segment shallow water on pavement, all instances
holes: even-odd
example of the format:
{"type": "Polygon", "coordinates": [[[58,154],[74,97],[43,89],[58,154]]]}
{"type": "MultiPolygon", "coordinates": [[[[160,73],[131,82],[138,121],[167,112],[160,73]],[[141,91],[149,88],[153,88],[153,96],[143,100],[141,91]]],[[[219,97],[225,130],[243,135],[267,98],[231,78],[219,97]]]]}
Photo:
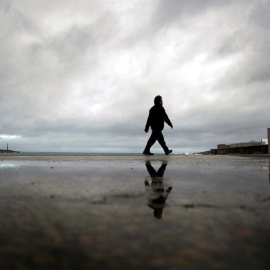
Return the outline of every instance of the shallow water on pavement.
{"type": "Polygon", "coordinates": [[[270,222],[269,209],[270,203],[269,160],[256,158],[206,159],[189,158],[176,161],[149,158],[144,161],[21,161],[6,160],[0,162],[0,212],[2,217],[0,233],[0,268],[5,269],[46,269],[50,268],[67,269],[105,268],[112,269],[136,268],[151,269],[226,269],[230,268],[241,269],[262,269],[269,263],[268,252],[270,245],[270,222]]]}

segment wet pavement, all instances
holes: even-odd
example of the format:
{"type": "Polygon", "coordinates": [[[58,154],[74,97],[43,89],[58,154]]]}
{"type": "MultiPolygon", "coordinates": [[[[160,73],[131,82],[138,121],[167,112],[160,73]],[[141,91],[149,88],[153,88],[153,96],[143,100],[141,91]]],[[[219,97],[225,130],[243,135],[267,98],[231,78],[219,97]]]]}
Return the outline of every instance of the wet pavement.
{"type": "Polygon", "coordinates": [[[1,216],[0,235],[0,269],[128,269],[267,269],[270,262],[269,252],[270,248],[270,212],[269,158],[236,157],[226,158],[216,156],[216,158],[198,157],[189,157],[178,159],[157,157],[153,158],[118,160],[30,161],[4,160],[0,161],[0,212],[1,216]]]}

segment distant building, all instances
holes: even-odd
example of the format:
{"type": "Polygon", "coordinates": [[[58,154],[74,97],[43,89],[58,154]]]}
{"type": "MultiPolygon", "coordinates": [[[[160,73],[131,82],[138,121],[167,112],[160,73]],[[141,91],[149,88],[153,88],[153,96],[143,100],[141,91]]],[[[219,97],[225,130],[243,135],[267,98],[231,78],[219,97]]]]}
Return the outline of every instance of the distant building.
{"type": "Polygon", "coordinates": [[[259,142],[255,141],[239,143],[225,144],[221,144],[217,145],[217,154],[221,155],[228,154],[267,154],[268,152],[268,140],[266,139],[264,139],[259,142]]]}
{"type": "MultiPolygon", "coordinates": [[[[269,143],[270,139],[270,128],[267,129],[268,137],[268,141],[269,143]]],[[[270,155],[270,144],[268,143],[268,151],[268,155],[270,155]]]]}
{"type": "Polygon", "coordinates": [[[212,155],[216,155],[216,154],[220,155],[233,154],[266,154],[270,155],[270,147],[269,143],[270,139],[270,127],[269,129],[268,127],[267,132],[268,139],[262,139],[260,142],[256,141],[245,142],[241,143],[223,144],[219,144],[217,145],[217,149],[212,149],[209,151],[201,152],[200,154],[212,155]]]}

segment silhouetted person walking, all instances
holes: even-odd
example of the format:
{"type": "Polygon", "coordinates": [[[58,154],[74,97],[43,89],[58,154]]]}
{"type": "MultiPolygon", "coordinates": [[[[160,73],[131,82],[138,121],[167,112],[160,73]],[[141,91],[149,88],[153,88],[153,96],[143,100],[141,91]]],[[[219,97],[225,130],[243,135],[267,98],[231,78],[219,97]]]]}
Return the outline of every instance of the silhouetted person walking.
{"type": "Polygon", "coordinates": [[[152,155],[154,154],[150,152],[150,149],[157,139],[158,141],[162,147],[166,155],[170,154],[173,150],[169,150],[165,142],[164,137],[162,133],[162,131],[164,128],[164,121],[172,128],[174,127],[173,126],[165,111],[163,107],[163,101],[161,96],[156,96],[154,100],[154,106],[150,109],[149,114],[145,128],[145,132],[147,133],[151,125],[152,133],[143,152],[144,155],[152,155]]]}

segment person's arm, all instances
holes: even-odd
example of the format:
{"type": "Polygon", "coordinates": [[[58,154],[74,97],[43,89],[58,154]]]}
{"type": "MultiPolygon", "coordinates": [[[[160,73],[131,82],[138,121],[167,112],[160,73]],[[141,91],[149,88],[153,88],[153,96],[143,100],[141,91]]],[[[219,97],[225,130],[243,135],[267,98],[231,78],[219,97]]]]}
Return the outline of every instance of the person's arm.
{"type": "Polygon", "coordinates": [[[147,178],[144,182],[146,187],[150,186],[148,181],[147,178]]]}
{"type": "Polygon", "coordinates": [[[144,131],[147,133],[151,124],[151,117],[152,119],[151,115],[151,111],[150,109],[149,114],[146,125],[144,131]]]}
{"type": "Polygon", "coordinates": [[[171,193],[172,187],[170,187],[166,189],[165,194],[165,198],[167,199],[169,195],[170,191],[171,193]]]}
{"type": "Polygon", "coordinates": [[[172,129],[173,127],[173,126],[171,122],[166,113],[165,108],[164,110],[164,120],[172,129]]]}

